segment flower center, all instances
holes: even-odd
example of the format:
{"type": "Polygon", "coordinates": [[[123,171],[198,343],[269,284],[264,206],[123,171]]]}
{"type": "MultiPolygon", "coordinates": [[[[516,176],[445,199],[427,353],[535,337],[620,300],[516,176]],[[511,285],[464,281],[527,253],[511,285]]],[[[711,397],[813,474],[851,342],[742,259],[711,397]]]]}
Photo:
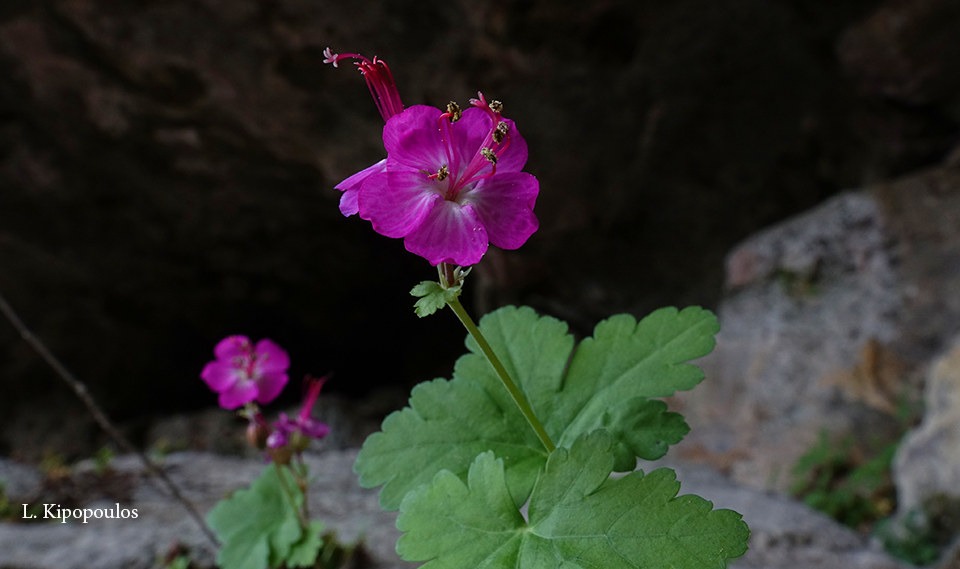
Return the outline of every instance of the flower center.
{"type": "MultiPolygon", "coordinates": [[[[442,165],[435,174],[429,174],[428,178],[438,181],[444,181],[449,175],[451,178],[443,195],[447,201],[457,201],[463,190],[472,187],[476,182],[495,175],[498,159],[510,145],[509,126],[501,117],[503,106],[501,102],[494,100],[488,102],[482,93],[478,93],[478,99],[470,99],[471,106],[484,110],[491,122],[491,127],[483,141],[464,166],[451,173],[447,164],[442,165]]],[[[461,117],[460,107],[454,102],[449,102],[445,113],[440,115],[439,126],[442,139],[447,147],[448,155],[455,158],[452,133],[453,124],[461,117]]]]}

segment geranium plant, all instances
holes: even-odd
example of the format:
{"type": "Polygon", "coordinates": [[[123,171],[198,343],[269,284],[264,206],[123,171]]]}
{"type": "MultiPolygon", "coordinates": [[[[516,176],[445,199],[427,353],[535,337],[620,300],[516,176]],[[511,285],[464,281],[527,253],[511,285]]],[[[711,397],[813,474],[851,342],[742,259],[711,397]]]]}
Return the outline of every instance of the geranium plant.
{"type": "Polygon", "coordinates": [[[533,211],[540,187],[534,175],[524,172],[528,148],[514,123],[503,116],[503,104],[479,94],[465,110],[452,101],[443,109],[418,104],[404,109],[392,72],[382,59],[325,50],[325,63],[353,61],[364,78],[385,123],[382,136],[387,157],[339,183],[341,213],[367,220],[378,234],[403,239],[405,248],[437,268],[439,279],[414,286],[415,310],[422,318],[448,306],[467,329],[467,353],[456,362],[452,378],[424,382],[412,391],[409,406],[386,417],[381,431],[367,438],[354,466],[364,487],[381,487],[380,502],[386,510],[399,510],[397,526],[403,533],[396,547],[401,557],[430,569],[497,568],[547,569],[668,567],[697,569],[722,566],[745,552],[749,531],[738,512],[714,508],[706,499],[692,495],[677,496],[680,487],[673,470],[662,468],[646,473],[636,469],[637,459],[659,459],[690,430],[682,417],[659,399],[696,386],[704,376],[690,361],[710,353],[719,324],[713,314],[699,307],[660,309],[640,320],[622,313],[598,323],[592,336],[577,343],[565,323],[523,307],[505,307],[486,315],[477,326],[459,300],[471,267],[480,261],[491,244],[504,249],[519,249],[539,227],[533,211]]]}
{"type": "Polygon", "coordinates": [[[312,417],[312,411],[326,378],[318,379],[307,377],[304,398],[299,414],[293,419],[282,412],[273,424],[266,420],[258,404],[268,404],[278,396],[288,381],[289,356],[280,346],[267,338],[254,343],[244,336],[235,335],[222,339],[214,349],[215,359],[202,368],[201,377],[213,391],[218,393],[220,406],[229,410],[241,408],[240,414],[248,420],[247,437],[249,444],[264,452],[270,463],[249,487],[236,492],[216,505],[207,515],[207,522],[221,542],[216,561],[224,569],[264,569],[268,567],[314,567],[324,548],[333,547],[330,538],[323,535],[324,523],[310,519],[308,504],[308,469],[302,455],[311,440],[323,438],[329,431],[328,426],[312,417]]]}

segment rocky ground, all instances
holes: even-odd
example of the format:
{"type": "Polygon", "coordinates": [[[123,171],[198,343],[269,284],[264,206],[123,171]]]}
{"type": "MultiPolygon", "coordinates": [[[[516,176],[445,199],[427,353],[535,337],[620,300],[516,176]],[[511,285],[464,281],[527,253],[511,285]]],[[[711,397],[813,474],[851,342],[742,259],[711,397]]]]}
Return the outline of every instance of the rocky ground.
{"type": "MultiPolygon", "coordinates": [[[[121,457],[112,464],[117,474],[133,478],[125,506],[138,508],[140,518],[132,521],[101,521],[88,524],[24,523],[0,525],[0,548],[4,553],[2,568],[9,569],[145,569],[154,567],[176,544],[186,548],[200,567],[211,567],[214,553],[184,509],[142,476],[139,464],[132,457],[121,457]]],[[[719,472],[700,466],[679,466],[682,490],[710,498],[719,507],[729,507],[743,513],[753,532],[750,553],[730,566],[741,569],[752,568],[895,569],[902,567],[864,537],[803,506],[781,496],[734,485],[719,472]]],[[[336,530],[343,541],[361,539],[371,561],[363,566],[372,569],[399,569],[416,565],[400,562],[392,548],[398,533],[393,526],[394,515],[380,512],[375,492],[360,489],[350,469],[357,451],[328,451],[311,457],[308,463],[318,477],[311,490],[312,512],[336,530]]],[[[186,452],[172,455],[163,460],[167,472],[203,512],[219,498],[253,479],[264,466],[257,461],[186,452]]],[[[27,491],[39,482],[37,472],[2,463],[0,471],[16,490],[27,491]]],[[[112,506],[113,499],[99,502],[112,506]]]]}

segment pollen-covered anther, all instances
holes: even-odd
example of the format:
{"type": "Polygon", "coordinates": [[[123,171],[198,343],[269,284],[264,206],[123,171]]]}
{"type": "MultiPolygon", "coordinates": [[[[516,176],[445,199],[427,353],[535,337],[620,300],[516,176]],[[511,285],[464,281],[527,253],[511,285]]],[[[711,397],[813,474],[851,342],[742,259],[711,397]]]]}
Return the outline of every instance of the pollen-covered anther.
{"type": "Polygon", "coordinates": [[[445,115],[451,123],[457,122],[462,116],[462,112],[460,106],[454,101],[449,101],[446,107],[446,113],[445,115]]]}
{"type": "Polygon", "coordinates": [[[497,157],[495,153],[489,148],[484,147],[480,149],[480,153],[492,164],[497,165],[497,157]]]}
{"type": "Polygon", "coordinates": [[[494,112],[500,114],[503,110],[503,103],[498,100],[493,100],[489,102],[489,108],[494,112]]]}
{"type": "Polygon", "coordinates": [[[502,143],[506,136],[509,130],[509,127],[507,123],[501,120],[497,125],[492,134],[493,140],[498,143],[502,143]]]}
{"type": "Polygon", "coordinates": [[[438,181],[442,181],[448,177],[449,173],[449,169],[447,165],[442,165],[436,173],[428,176],[428,178],[433,179],[438,181]]]}

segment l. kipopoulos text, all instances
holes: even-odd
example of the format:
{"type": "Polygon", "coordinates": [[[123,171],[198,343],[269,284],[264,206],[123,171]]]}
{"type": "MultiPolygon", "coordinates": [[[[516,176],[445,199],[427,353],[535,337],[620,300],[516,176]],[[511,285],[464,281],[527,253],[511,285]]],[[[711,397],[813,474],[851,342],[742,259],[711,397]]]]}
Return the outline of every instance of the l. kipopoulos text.
{"type": "MultiPolygon", "coordinates": [[[[136,519],[140,516],[137,508],[123,508],[118,502],[111,508],[65,508],[56,503],[43,503],[42,519],[46,520],[53,519],[59,519],[61,523],[65,523],[69,520],[75,520],[85,524],[91,520],[112,519],[136,519]]],[[[35,510],[31,513],[30,504],[23,504],[23,519],[36,519],[41,516],[35,510]]]]}

